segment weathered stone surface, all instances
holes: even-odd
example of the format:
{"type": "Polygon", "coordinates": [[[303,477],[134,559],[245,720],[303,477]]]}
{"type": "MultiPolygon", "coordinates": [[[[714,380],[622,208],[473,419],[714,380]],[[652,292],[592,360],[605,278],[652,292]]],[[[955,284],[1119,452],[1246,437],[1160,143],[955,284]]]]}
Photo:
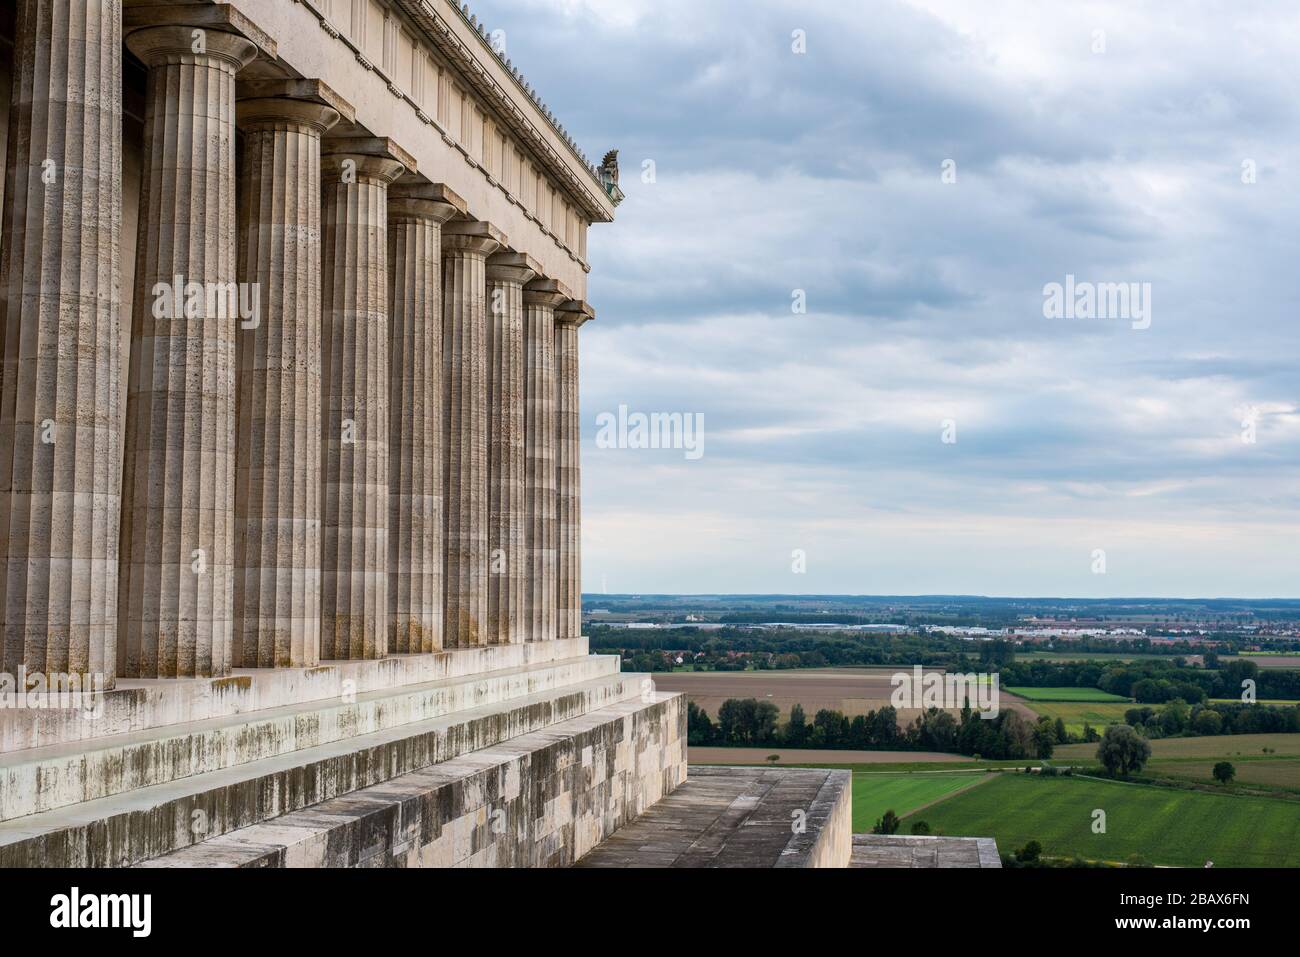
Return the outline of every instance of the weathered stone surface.
{"type": "Polygon", "coordinates": [[[487,326],[488,372],[489,498],[488,519],[489,575],[487,641],[492,644],[526,641],[523,603],[527,579],[525,471],[525,404],[524,285],[536,275],[537,262],[524,254],[500,251],[489,258],[487,270],[488,308],[487,326]]]}
{"type": "Polygon", "coordinates": [[[525,423],[525,479],[526,487],[525,544],[527,559],[523,612],[526,641],[554,641],[557,633],[557,488],[555,340],[554,309],[573,297],[567,287],[555,280],[542,278],[529,283],[524,290],[526,356],[525,365],[526,418],[525,423]]]}
{"type": "Polygon", "coordinates": [[[240,101],[237,115],[244,137],[239,226],[240,242],[239,279],[256,291],[258,314],[251,328],[242,322],[237,339],[237,388],[234,617],[232,660],[235,667],[299,667],[317,664],[320,656],[321,526],[320,473],[321,439],[320,135],[339,119],[335,109],[298,99],[270,98],[240,101]]]}
{"type": "Polygon", "coordinates": [[[459,210],[427,187],[398,185],[390,188],[388,238],[390,345],[389,446],[389,567],[388,590],[389,650],[396,653],[430,652],[443,647],[443,596],[442,333],[441,226],[459,210]]]}
{"type": "Polygon", "coordinates": [[[283,755],[0,823],[0,867],[119,866],[131,864],[346,794],[628,700],[640,704],[640,676],[626,675],[521,698],[507,705],[493,704],[283,755]],[[195,830],[196,815],[205,827],[195,830]]]}
{"type": "Polygon", "coordinates": [[[678,867],[697,868],[848,867],[853,837],[851,830],[852,780],[851,772],[779,767],[705,767],[692,769],[685,784],[607,840],[581,863],[587,867],[678,867]]]}
{"type": "Polygon", "coordinates": [[[3,326],[3,364],[0,368],[0,671],[79,675],[111,686],[116,670],[118,526],[121,450],[119,313],[121,302],[119,267],[122,212],[122,12],[119,0],[21,0],[18,5],[8,140],[8,184],[3,223],[3,259],[0,269],[0,322],[3,326]]]}
{"type": "Polygon", "coordinates": [[[218,837],[148,862],[153,867],[563,867],[583,858],[604,839],[678,787],[686,775],[684,695],[656,695],[649,701],[637,700],[616,704],[511,740],[270,821],[218,837]]]}
{"type": "Polygon", "coordinates": [[[128,391],[120,557],[118,674],[131,677],[213,676],[229,673],[232,653],[235,383],[235,340],[238,308],[236,257],[235,152],[235,75],[257,53],[254,43],[230,33],[207,31],[199,54],[189,26],[167,26],[137,30],[126,43],[149,66],[141,208],[128,391]],[[199,291],[194,310],[186,293],[199,291]]]}
{"type": "Polygon", "coordinates": [[[590,656],[378,689],[256,711],[203,722],[192,722],[112,736],[92,742],[71,742],[0,756],[0,822],[267,759],[493,704],[504,708],[521,698],[608,679],[608,683],[620,683],[618,656],[590,656]]]}
{"type": "Polygon", "coordinates": [[[1001,861],[994,839],[953,837],[856,834],[852,838],[852,857],[850,866],[856,868],[1001,868],[1001,861]]]}
{"type": "Polygon", "coordinates": [[[584,303],[569,301],[555,312],[555,329],[557,488],[557,633],[560,638],[574,637],[581,633],[581,429],[579,405],[578,329],[594,315],[584,303]]]}
{"type": "Polygon", "coordinates": [[[486,279],[486,257],[505,243],[505,237],[488,223],[455,221],[443,228],[443,309],[444,587],[444,647],[465,647],[487,643],[489,551],[488,546],[488,483],[486,279]]]}
{"type": "Polygon", "coordinates": [[[387,245],[387,189],[406,168],[390,157],[334,151],[331,144],[322,160],[323,281],[322,388],[323,453],[321,659],[378,658],[387,654],[388,616],[389,344],[387,245]]]}

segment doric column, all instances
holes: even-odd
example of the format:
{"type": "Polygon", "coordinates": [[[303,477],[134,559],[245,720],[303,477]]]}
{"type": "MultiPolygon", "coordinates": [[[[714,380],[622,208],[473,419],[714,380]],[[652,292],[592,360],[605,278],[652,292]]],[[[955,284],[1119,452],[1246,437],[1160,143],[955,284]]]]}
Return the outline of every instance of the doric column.
{"type": "Polygon", "coordinates": [[[19,0],[17,13],[0,288],[0,321],[3,325],[3,364],[0,381],[0,673],[80,674],[111,688],[116,672],[117,541],[120,500],[119,328],[122,161],[122,12],[119,0],[19,0]]]}
{"type": "Polygon", "coordinates": [[[528,564],[525,589],[524,616],[527,641],[554,640],[557,633],[557,556],[556,401],[554,309],[572,298],[572,293],[560,281],[538,278],[527,285],[524,292],[526,359],[525,385],[526,399],[525,453],[526,495],[525,545],[528,564]]]}
{"type": "Polygon", "coordinates": [[[322,133],[338,122],[339,112],[321,103],[277,97],[242,100],[237,107],[244,145],[239,208],[239,280],[255,293],[259,314],[238,333],[233,665],[237,667],[306,667],[320,662],[321,522],[320,487],[321,423],[321,306],[320,142],[322,133]]]}
{"type": "Polygon", "coordinates": [[[443,378],[444,556],[444,647],[465,647],[486,644],[489,560],[488,545],[488,481],[486,287],[486,257],[506,243],[504,235],[486,222],[453,221],[443,227],[443,378]]]}
{"type": "Polygon", "coordinates": [[[236,34],[166,25],[131,32],[126,44],[148,67],[144,151],[127,409],[119,589],[118,675],[133,677],[220,676],[231,669],[235,383],[235,340],[241,302],[236,284],[235,75],[257,52],[253,43],[236,34]]]}
{"type": "Polygon", "coordinates": [[[355,152],[352,141],[328,142],[322,168],[323,269],[322,400],[323,439],[322,659],[377,659],[387,655],[388,601],[388,451],[389,339],[387,271],[387,188],[407,168],[393,148],[385,154],[355,152]]]}
{"type": "Polygon", "coordinates": [[[503,251],[490,256],[487,263],[488,433],[489,504],[488,527],[489,566],[487,644],[521,643],[527,638],[522,611],[528,564],[525,547],[526,502],[525,495],[525,402],[524,285],[538,273],[539,263],[525,254],[503,251]]]}
{"type": "Polygon", "coordinates": [[[443,648],[442,379],[442,323],[441,240],[442,224],[465,209],[464,201],[440,184],[400,184],[389,188],[388,245],[390,335],[389,406],[389,568],[388,587],[389,651],[400,654],[432,652],[443,648]]]}
{"type": "Polygon", "coordinates": [[[558,615],[557,638],[581,637],[581,585],[580,534],[581,508],[578,331],[582,324],[594,317],[594,312],[583,302],[571,300],[555,311],[556,423],[557,461],[557,572],[558,615]]]}

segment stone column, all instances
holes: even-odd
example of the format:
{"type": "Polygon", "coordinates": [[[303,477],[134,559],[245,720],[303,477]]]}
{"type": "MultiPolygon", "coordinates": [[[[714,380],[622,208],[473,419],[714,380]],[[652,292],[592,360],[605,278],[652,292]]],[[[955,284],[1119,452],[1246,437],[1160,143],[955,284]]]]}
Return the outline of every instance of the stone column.
{"type": "Polygon", "coordinates": [[[557,637],[563,639],[581,637],[581,595],[580,524],[581,520],[579,380],[578,353],[578,329],[595,314],[585,303],[571,300],[555,312],[555,330],[557,481],[557,574],[558,612],[557,637]]]}
{"type": "Polygon", "coordinates": [[[444,552],[444,647],[466,647],[486,644],[488,599],[488,482],[486,288],[486,257],[506,243],[504,235],[489,224],[455,220],[443,228],[443,397],[444,552]]]}
{"type": "Polygon", "coordinates": [[[3,260],[0,270],[0,322],[3,328],[3,363],[0,379],[0,672],[79,675],[111,688],[116,674],[117,541],[120,501],[120,252],[122,168],[122,14],[120,0],[19,0],[8,143],[8,192],[3,221],[3,260]]]}
{"type": "Polygon", "coordinates": [[[407,166],[393,156],[351,152],[328,145],[322,165],[323,211],[322,361],[323,513],[321,658],[326,659],[372,659],[386,656],[388,620],[388,443],[389,337],[387,271],[387,191],[407,166]]]}
{"type": "Polygon", "coordinates": [[[524,600],[524,615],[527,641],[554,640],[557,634],[556,465],[556,402],[554,309],[573,297],[572,293],[557,280],[539,279],[528,284],[524,289],[526,358],[525,387],[526,397],[525,456],[526,506],[525,545],[528,564],[524,600]]]}
{"type": "Polygon", "coordinates": [[[487,263],[488,435],[489,502],[488,529],[489,566],[487,644],[519,643],[528,639],[522,616],[527,565],[525,546],[526,503],[525,494],[525,410],[524,285],[536,275],[540,264],[525,254],[503,251],[490,256],[487,263]]]}
{"type": "Polygon", "coordinates": [[[336,123],[340,116],[331,106],[274,96],[239,102],[238,122],[245,138],[239,206],[239,280],[256,295],[257,323],[238,332],[233,666],[238,667],[308,667],[320,662],[321,517],[320,492],[321,417],[320,308],[320,146],[322,133],[336,123]]]}
{"type": "Polygon", "coordinates": [[[131,32],[126,44],[148,66],[144,158],[128,391],[120,553],[118,675],[143,678],[221,676],[231,669],[235,391],[235,340],[240,304],[236,280],[235,134],[235,75],[257,53],[253,43],[232,33],[204,30],[200,53],[191,26],[163,26],[131,32]]]}
{"type": "Polygon", "coordinates": [[[443,223],[464,210],[464,201],[439,184],[396,185],[389,189],[388,242],[390,343],[389,404],[389,566],[388,589],[389,651],[400,654],[433,652],[443,647],[442,376],[441,232],[443,223]]]}

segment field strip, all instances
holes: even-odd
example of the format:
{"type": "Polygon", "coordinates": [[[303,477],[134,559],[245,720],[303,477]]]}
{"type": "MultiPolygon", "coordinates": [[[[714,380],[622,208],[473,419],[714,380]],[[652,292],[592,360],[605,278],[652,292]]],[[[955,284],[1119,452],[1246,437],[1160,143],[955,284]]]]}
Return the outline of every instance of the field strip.
{"type": "Polygon", "coordinates": [[[902,816],[899,820],[905,820],[928,808],[987,783],[990,780],[994,779],[996,775],[988,774],[981,778],[955,790],[934,799],[913,809],[902,816]]]}

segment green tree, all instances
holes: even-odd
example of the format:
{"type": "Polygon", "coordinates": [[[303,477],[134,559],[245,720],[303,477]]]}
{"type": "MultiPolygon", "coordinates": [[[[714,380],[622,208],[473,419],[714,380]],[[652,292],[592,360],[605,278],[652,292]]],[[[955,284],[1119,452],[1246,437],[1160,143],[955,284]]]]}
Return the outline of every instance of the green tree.
{"type": "Polygon", "coordinates": [[[1221,732],[1223,723],[1222,715],[1214,710],[1206,709],[1199,712],[1193,720],[1193,727],[1197,734],[1209,736],[1216,735],[1221,732]]]}
{"type": "Polygon", "coordinates": [[[1110,774],[1125,777],[1134,772],[1140,771],[1150,757],[1151,751],[1149,742],[1128,725],[1113,724],[1108,727],[1098,747],[1097,758],[1110,774]]]}
{"type": "Polygon", "coordinates": [[[786,739],[789,747],[802,747],[807,741],[807,724],[805,712],[801,704],[797,703],[792,706],[789,721],[786,728],[786,739]]]}
{"type": "Polygon", "coordinates": [[[892,835],[897,832],[901,822],[894,810],[889,809],[884,812],[882,817],[878,819],[872,831],[873,834],[888,835],[892,835]]]}
{"type": "Polygon", "coordinates": [[[917,821],[911,824],[910,830],[913,835],[925,836],[931,834],[931,828],[927,821],[917,821]]]}
{"type": "Polygon", "coordinates": [[[1215,779],[1220,783],[1225,785],[1231,782],[1235,775],[1235,767],[1230,762],[1224,761],[1220,761],[1215,764],[1212,772],[1215,779]]]}

